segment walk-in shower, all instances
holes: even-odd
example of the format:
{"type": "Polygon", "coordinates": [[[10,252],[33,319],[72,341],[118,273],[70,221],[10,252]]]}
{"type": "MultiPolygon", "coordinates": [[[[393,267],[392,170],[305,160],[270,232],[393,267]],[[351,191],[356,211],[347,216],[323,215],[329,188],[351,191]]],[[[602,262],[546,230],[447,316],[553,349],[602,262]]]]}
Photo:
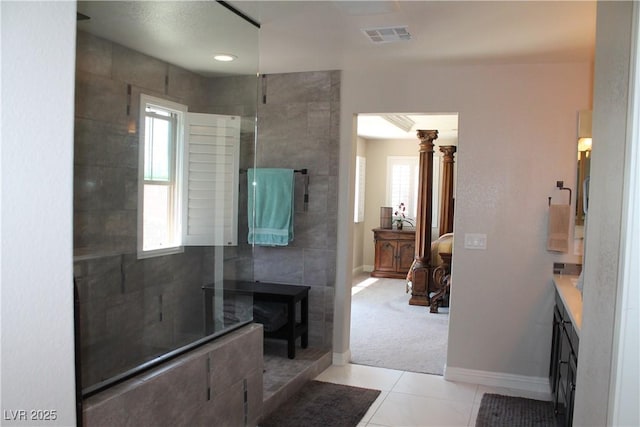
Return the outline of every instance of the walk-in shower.
{"type": "MultiPolygon", "coordinates": [[[[77,47],[74,175],[74,278],[79,300],[79,342],[81,389],[86,395],[252,321],[251,296],[243,296],[213,302],[227,315],[205,320],[202,286],[229,280],[253,280],[252,250],[244,238],[233,241],[214,238],[195,242],[183,239],[197,214],[215,222],[202,225],[214,235],[232,223],[237,237],[247,234],[247,188],[227,176],[230,171],[255,167],[258,28],[217,2],[78,2],[78,11],[84,18],[78,20],[77,47]],[[187,161],[180,118],[187,120],[190,113],[213,116],[217,123],[233,122],[237,132],[233,149],[223,145],[204,147],[202,152],[191,152],[191,165],[187,161]],[[152,251],[142,243],[142,229],[148,226],[177,238],[176,244],[167,248],[160,237],[152,251]],[[217,183],[206,187],[214,207],[209,212],[196,187],[202,179],[217,183]],[[236,63],[215,63],[212,55],[223,51],[237,56],[236,63]],[[221,169],[205,170],[210,159],[227,161],[231,151],[236,157],[221,169]],[[163,214],[145,218],[140,213],[144,210],[163,214]],[[199,212],[191,208],[201,202],[205,205],[199,212]],[[150,157],[156,171],[146,167],[150,157]],[[206,323],[215,327],[205,330],[206,323]]],[[[217,138],[228,142],[230,133],[217,138]]]]}

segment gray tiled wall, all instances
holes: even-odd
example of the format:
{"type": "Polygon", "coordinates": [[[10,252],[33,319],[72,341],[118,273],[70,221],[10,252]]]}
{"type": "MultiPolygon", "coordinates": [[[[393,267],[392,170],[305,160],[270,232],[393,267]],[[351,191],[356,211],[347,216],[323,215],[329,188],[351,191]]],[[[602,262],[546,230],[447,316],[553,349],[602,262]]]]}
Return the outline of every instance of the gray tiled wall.
{"type": "Polygon", "coordinates": [[[256,280],[305,285],[311,286],[309,309],[310,321],[310,345],[331,348],[333,321],[333,304],[335,283],[338,165],[338,130],[340,73],[336,71],[316,72],[294,73],[263,76],[262,88],[265,102],[258,105],[258,136],[256,150],[256,160],[259,167],[307,168],[309,172],[309,205],[305,212],[303,202],[304,177],[296,174],[295,195],[294,240],[290,246],[281,248],[256,247],[254,251],[254,274],[256,280]]]}
{"type": "Polygon", "coordinates": [[[256,426],[262,413],[263,398],[262,326],[253,325],[234,332],[178,358],[108,389],[85,400],[83,406],[83,425],[96,426],[174,426],[178,425],[201,426],[256,426]]]}

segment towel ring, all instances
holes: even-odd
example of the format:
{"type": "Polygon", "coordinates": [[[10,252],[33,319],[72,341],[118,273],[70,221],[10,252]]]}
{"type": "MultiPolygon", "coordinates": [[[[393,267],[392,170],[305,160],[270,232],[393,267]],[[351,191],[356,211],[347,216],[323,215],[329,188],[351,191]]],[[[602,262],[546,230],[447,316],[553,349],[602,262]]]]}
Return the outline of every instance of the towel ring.
{"type": "MultiPolygon", "coordinates": [[[[564,182],[562,181],[556,181],[556,187],[560,190],[565,190],[569,192],[569,205],[571,205],[572,199],[572,191],[570,188],[566,187],[564,187],[564,182]]],[[[550,207],[552,197],[548,197],[548,204],[550,207]]]]}

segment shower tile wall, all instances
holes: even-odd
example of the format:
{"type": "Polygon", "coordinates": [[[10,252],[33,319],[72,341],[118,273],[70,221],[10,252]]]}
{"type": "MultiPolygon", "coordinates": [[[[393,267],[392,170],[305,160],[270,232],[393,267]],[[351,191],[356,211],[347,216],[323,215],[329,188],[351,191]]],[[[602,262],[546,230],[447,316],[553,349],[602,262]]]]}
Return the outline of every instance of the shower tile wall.
{"type": "Polygon", "coordinates": [[[256,280],[305,285],[311,286],[309,301],[310,335],[310,345],[315,347],[332,348],[333,306],[335,286],[338,176],[339,107],[340,75],[338,71],[277,74],[263,76],[261,86],[265,102],[258,105],[258,142],[256,150],[256,160],[259,167],[304,168],[309,169],[309,203],[306,212],[303,204],[304,176],[296,173],[295,194],[294,240],[289,247],[256,247],[254,251],[254,274],[256,280]]]}
{"type": "MultiPolygon", "coordinates": [[[[184,253],[141,260],[137,260],[138,121],[140,92],[189,105],[189,111],[242,115],[244,120],[241,138],[242,168],[253,164],[255,84],[247,87],[248,78],[234,77],[231,81],[236,94],[220,93],[226,79],[209,79],[83,32],[78,32],[77,43],[75,140],[74,165],[74,274],[81,301],[81,332],[82,378],[84,387],[107,378],[154,356],[190,342],[201,333],[201,286],[214,280],[216,249],[209,247],[189,247],[184,253]],[[239,104],[247,99],[249,106],[239,104]],[[131,96],[126,92],[131,84],[131,96]]],[[[251,248],[246,244],[223,250],[225,277],[252,280],[251,248]]],[[[240,195],[240,212],[246,212],[246,189],[240,195]]],[[[247,223],[246,214],[239,221],[239,232],[246,234],[247,223]]]]}

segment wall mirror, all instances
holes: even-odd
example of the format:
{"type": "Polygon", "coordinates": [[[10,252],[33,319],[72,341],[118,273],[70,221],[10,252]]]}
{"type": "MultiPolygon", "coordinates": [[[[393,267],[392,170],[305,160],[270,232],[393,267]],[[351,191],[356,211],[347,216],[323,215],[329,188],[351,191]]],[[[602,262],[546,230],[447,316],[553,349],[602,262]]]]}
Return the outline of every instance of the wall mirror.
{"type": "Polygon", "coordinates": [[[577,155],[577,174],[576,189],[575,224],[574,235],[576,239],[584,239],[584,231],[585,215],[588,203],[588,186],[590,171],[590,167],[592,143],[592,135],[591,131],[592,125],[592,110],[583,110],[578,112],[578,132],[577,155]]]}
{"type": "MultiPolygon", "coordinates": [[[[246,243],[247,225],[247,191],[244,185],[199,187],[199,178],[174,184],[168,177],[182,175],[189,152],[181,152],[180,144],[168,149],[163,141],[151,144],[163,162],[176,158],[172,172],[147,174],[140,147],[147,151],[149,122],[159,122],[157,129],[170,129],[164,135],[178,134],[181,111],[209,116],[235,117],[238,130],[237,153],[231,174],[255,166],[255,136],[258,78],[258,27],[217,2],[207,1],[148,2],[134,1],[78,1],[74,157],[74,280],[78,295],[80,374],[83,394],[88,395],[203,342],[251,321],[250,301],[239,301],[233,318],[224,317],[220,308],[213,315],[205,310],[203,287],[230,279],[253,280],[252,248],[246,243]],[[235,205],[222,220],[224,224],[235,221],[237,241],[203,241],[187,246],[183,241],[178,251],[143,257],[139,249],[139,208],[147,205],[146,184],[165,195],[169,185],[215,195],[231,193],[234,198],[220,198],[221,203],[234,199],[235,205]],[[168,112],[154,106],[146,107],[148,98],[183,107],[168,112]],[[213,55],[225,53],[236,60],[229,62],[217,62],[213,55]]],[[[154,207],[166,206],[168,199],[181,199],[167,216],[173,216],[171,232],[187,223],[185,215],[176,220],[183,208],[199,203],[199,197],[187,198],[180,195],[162,198],[154,207]]],[[[200,162],[227,152],[217,146],[197,153],[192,172],[215,178],[225,175],[199,170],[200,162]]],[[[214,297],[208,307],[221,308],[225,301],[214,297]]]]}

